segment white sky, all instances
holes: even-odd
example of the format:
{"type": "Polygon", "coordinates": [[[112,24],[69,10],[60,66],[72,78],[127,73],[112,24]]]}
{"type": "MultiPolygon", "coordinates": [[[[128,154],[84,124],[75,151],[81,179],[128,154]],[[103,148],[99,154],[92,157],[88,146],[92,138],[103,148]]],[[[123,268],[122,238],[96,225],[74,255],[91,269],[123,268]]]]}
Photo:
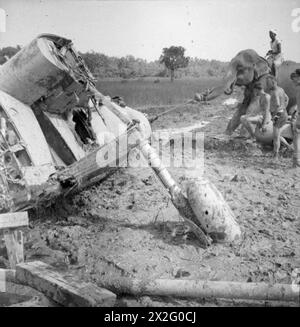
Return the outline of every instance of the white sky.
{"type": "Polygon", "coordinates": [[[240,50],[250,48],[257,50],[261,55],[265,55],[269,47],[268,31],[270,27],[276,28],[283,43],[283,50],[286,59],[294,60],[300,63],[300,32],[293,32],[291,25],[295,17],[291,16],[292,10],[300,7],[300,0],[235,0],[161,1],[157,0],[141,1],[86,1],[76,0],[72,1],[62,0],[0,0],[0,7],[6,11],[6,32],[0,34],[0,47],[19,44],[23,46],[40,33],[52,33],[71,38],[74,42],[76,48],[81,51],[94,50],[113,56],[124,56],[129,54],[149,60],[155,60],[159,58],[162,48],[171,45],[180,45],[185,47],[189,56],[208,59],[229,60],[240,50]]]}

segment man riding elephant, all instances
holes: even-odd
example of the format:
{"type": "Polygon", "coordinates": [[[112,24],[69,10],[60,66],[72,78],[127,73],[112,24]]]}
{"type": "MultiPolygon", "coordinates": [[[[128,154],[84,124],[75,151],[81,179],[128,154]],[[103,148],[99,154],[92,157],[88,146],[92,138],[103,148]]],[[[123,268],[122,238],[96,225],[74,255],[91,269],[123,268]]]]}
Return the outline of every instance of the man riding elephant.
{"type": "Polygon", "coordinates": [[[273,29],[269,31],[269,35],[271,39],[271,43],[270,44],[271,48],[266,55],[267,59],[272,71],[272,73],[277,79],[278,73],[278,68],[283,62],[282,50],[281,43],[277,37],[277,30],[273,29]]]}
{"type": "Polygon", "coordinates": [[[232,70],[231,74],[235,75],[235,79],[230,86],[230,91],[225,91],[225,93],[230,94],[233,90],[234,85],[240,86],[245,85],[244,93],[244,97],[243,102],[239,104],[237,109],[234,115],[230,121],[226,129],[226,134],[231,135],[241,123],[240,118],[247,113],[251,106],[257,106],[255,95],[254,86],[258,81],[262,85],[263,89],[267,92],[269,91],[266,77],[270,75],[270,69],[267,61],[263,58],[257,55],[255,51],[250,49],[248,50],[242,51],[232,60],[230,65],[232,70]]]}

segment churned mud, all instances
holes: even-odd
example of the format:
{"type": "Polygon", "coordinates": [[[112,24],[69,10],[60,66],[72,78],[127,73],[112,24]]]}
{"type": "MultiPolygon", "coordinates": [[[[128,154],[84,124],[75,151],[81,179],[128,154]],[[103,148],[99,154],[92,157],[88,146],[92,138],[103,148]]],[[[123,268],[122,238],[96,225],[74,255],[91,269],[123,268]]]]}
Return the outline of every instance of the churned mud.
{"type": "MultiPolygon", "coordinates": [[[[183,228],[183,221],[170,201],[167,193],[149,168],[123,168],[101,183],[59,202],[47,209],[39,209],[31,212],[30,228],[25,231],[25,248],[26,260],[40,260],[66,271],[71,271],[84,280],[93,282],[99,285],[110,275],[143,278],[179,278],[253,282],[290,283],[293,270],[300,267],[300,172],[293,169],[290,153],[283,152],[279,163],[274,162],[268,149],[261,149],[240,139],[229,141],[214,137],[220,135],[235,110],[222,105],[222,98],[209,104],[186,106],[158,119],[153,124],[153,129],[180,128],[203,121],[210,122],[199,131],[204,131],[204,174],[216,185],[230,205],[243,232],[243,239],[239,245],[214,244],[207,249],[201,248],[196,239],[183,228]]],[[[205,305],[205,302],[180,301],[173,299],[155,299],[147,297],[136,299],[121,296],[117,305],[205,305]]],[[[179,184],[184,187],[188,175],[180,168],[170,168],[171,172],[179,184]]],[[[2,251],[0,255],[0,268],[8,265],[6,254],[2,251]]],[[[150,117],[158,113],[156,109],[151,109],[146,112],[150,117]]]]}

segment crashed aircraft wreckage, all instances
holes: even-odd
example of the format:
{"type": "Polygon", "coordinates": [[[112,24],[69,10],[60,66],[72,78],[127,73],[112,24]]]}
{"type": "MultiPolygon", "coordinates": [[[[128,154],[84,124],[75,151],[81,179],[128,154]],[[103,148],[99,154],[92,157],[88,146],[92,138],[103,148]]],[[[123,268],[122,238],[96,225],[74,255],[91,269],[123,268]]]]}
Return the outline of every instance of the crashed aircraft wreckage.
{"type": "Polygon", "coordinates": [[[235,220],[233,213],[218,190],[207,180],[190,181],[187,198],[161,162],[155,151],[148,142],[151,132],[150,124],[143,114],[128,107],[120,106],[107,97],[102,95],[95,87],[95,80],[70,40],[52,34],[43,34],[34,39],[31,43],[23,48],[0,68],[0,213],[28,210],[42,203],[50,203],[59,196],[68,194],[99,181],[111,171],[113,162],[121,163],[127,159],[128,152],[137,147],[148,161],[151,167],[169,193],[173,203],[185,221],[204,247],[209,245],[211,240],[232,242],[241,239],[241,231],[235,220]]]}

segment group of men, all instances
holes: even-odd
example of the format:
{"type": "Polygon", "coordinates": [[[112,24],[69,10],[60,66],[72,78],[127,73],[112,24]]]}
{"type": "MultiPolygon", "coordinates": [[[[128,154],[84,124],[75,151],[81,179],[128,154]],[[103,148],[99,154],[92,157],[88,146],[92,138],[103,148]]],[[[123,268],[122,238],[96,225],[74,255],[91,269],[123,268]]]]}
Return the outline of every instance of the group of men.
{"type": "Polygon", "coordinates": [[[267,77],[267,93],[260,82],[255,83],[253,87],[253,95],[258,97],[258,106],[256,111],[248,112],[240,117],[240,122],[247,130],[252,138],[255,139],[255,130],[258,126],[262,133],[266,132],[269,124],[273,124],[273,149],[275,161],[278,159],[279,151],[282,138],[281,137],[281,132],[289,120],[292,125],[293,132],[294,160],[294,166],[300,167],[300,68],[293,72],[290,77],[294,84],[297,90],[297,105],[298,109],[288,114],[286,109],[289,101],[289,98],[285,92],[277,83],[277,70],[283,60],[281,50],[281,45],[279,41],[276,37],[276,32],[273,30],[270,31],[271,45],[271,49],[267,54],[273,73],[267,77]]]}
{"type": "Polygon", "coordinates": [[[266,93],[263,86],[260,82],[255,83],[253,89],[253,95],[258,97],[258,108],[257,112],[250,112],[245,115],[241,116],[241,123],[247,130],[252,138],[255,139],[255,129],[257,125],[263,133],[266,131],[269,124],[273,124],[273,133],[274,155],[275,159],[278,159],[278,155],[280,146],[280,140],[281,130],[288,121],[288,114],[286,109],[288,104],[289,98],[283,89],[278,86],[276,78],[270,74],[267,79],[267,88],[270,93],[266,93]]]}

